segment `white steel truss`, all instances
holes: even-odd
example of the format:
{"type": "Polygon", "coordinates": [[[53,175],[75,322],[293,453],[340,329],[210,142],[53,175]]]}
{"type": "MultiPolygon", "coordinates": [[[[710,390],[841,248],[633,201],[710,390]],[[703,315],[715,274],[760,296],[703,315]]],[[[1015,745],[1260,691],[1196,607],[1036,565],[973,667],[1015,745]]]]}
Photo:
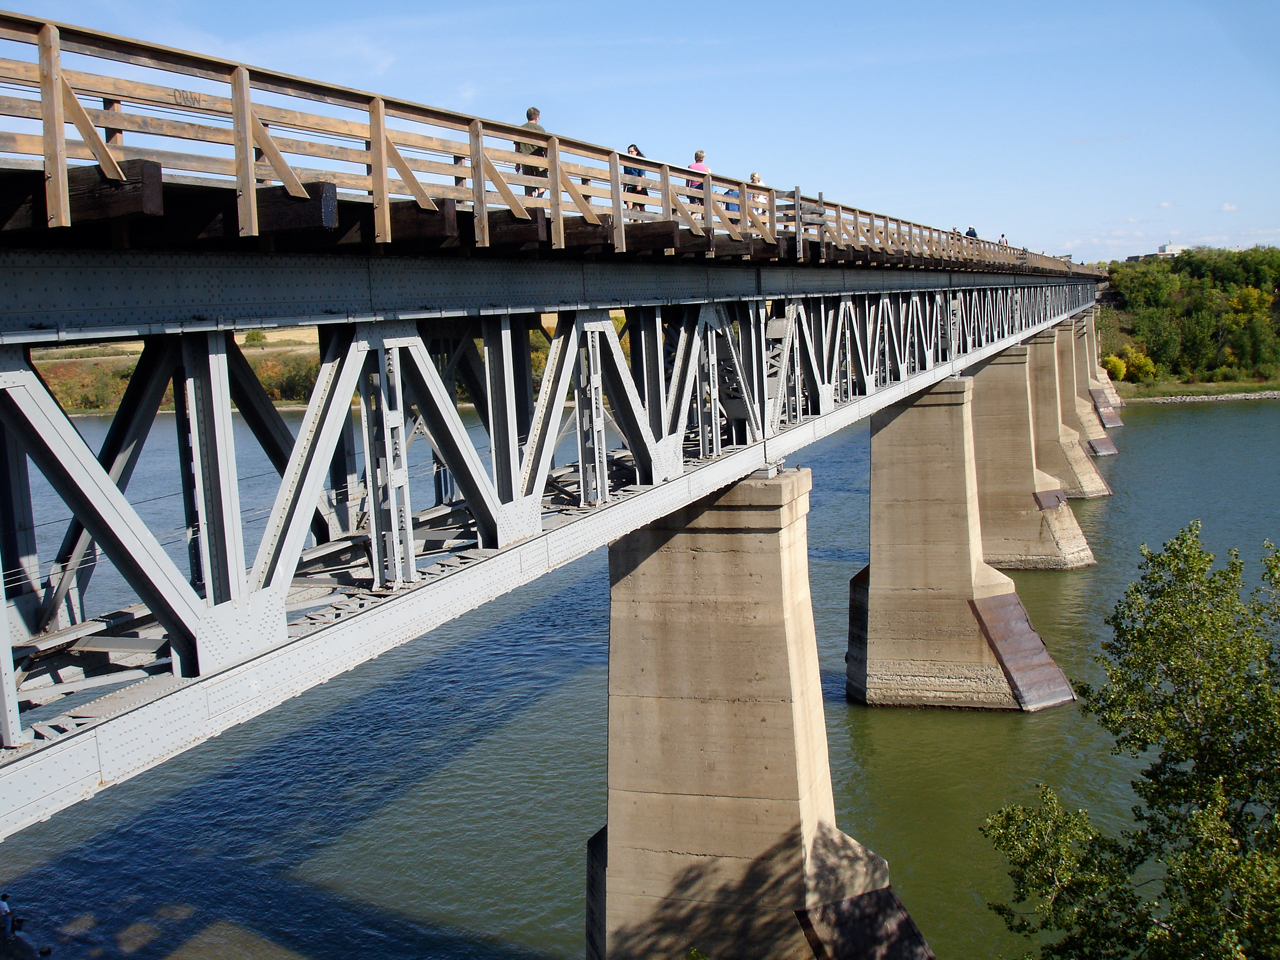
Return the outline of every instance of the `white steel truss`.
{"type": "Polygon", "coordinates": [[[1091,306],[1096,293],[1092,281],[741,300],[539,314],[325,324],[318,375],[296,438],[226,331],[149,336],[118,412],[98,452],[91,451],[19,347],[0,347],[0,495],[5,498],[0,537],[13,656],[0,659],[0,837],[112,782],[131,775],[356,663],[612,540],[1091,306]],[[131,476],[170,384],[181,452],[179,478],[188,539],[186,570],[173,561],[125,496],[131,476]],[[280,479],[256,553],[246,550],[231,421],[233,403],[280,479]],[[32,535],[28,457],[73,514],[56,556],[42,565],[32,535]],[[57,702],[61,683],[68,693],[98,686],[141,692],[126,715],[80,710],[25,723],[23,704],[57,702]],[[88,586],[100,551],[142,601],[127,610],[98,609],[88,586]],[[434,502],[410,502],[410,458],[429,465],[434,502]],[[146,712],[162,700],[183,719],[162,731],[146,712]],[[289,615],[286,605],[301,594],[329,599],[305,614],[289,615]],[[483,433],[469,432],[460,409],[460,390],[475,406],[483,433]],[[100,657],[81,670],[84,649],[112,652],[115,643],[133,659],[100,657]],[[38,771],[52,771],[55,748],[61,765],[46,788],[34,786],[38,771]],[[546,341],[545,365],[535,377],[534,345],[546,341]],[[127,728],[129,759],[112,759],[127,728]]]}

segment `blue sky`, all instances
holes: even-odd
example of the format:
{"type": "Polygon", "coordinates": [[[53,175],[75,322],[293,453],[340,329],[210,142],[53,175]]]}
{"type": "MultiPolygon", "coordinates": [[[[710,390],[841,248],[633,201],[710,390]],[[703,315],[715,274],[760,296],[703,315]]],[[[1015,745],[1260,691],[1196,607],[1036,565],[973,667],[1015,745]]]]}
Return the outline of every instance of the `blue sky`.
{"type": "Polygon", "coordinates": [[[758,169],[766,182],[943,228],[975,226],[981,235],[1088,261],[1151,252],[1162,242],[1246,246],[1280,242],[1280,5],[1246,0],[1030,4],[1026,3],[690,2],[607,3],[463,2],[191,2],[187,0],[10,0],[10,9],[492,118],[522,121],[526,106],[537,104],[549,131],[619,148],[634,140],[652,158],[688,164],[694,149],[705,149],[712,170],[737,177],[758,169]]]}

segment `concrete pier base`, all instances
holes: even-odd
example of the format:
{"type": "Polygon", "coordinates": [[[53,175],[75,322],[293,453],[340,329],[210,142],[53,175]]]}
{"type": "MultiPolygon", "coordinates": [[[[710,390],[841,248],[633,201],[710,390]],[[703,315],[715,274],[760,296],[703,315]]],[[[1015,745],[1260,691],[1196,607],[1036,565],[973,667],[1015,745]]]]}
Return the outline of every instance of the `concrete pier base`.
{"type": "Polygon", "coordinates": [[[891,889],[886,862],[836,827],[807,566],[808,471],[788,471],[771,478],[749,479],[619,540],[610,547],[611,606],[609,693],[608,826],[592,839],[589,851],[587,957],[599,960],[681,960],[694,946],[709,958],[771,958],[933,957],[891,889]]]}
{"type": "Polygon", "coordinates": [[[984,562],[972,424],[972,378],[943,381],[925,393],[874,414],[871,427],[871,564],[852,580],[846,690],[851,699],[873,704],[1036,710],[1074,699],[1069,685],[1030,624],[1009,578],[984,562]]]}
{"type": "Polygon", "coordinates": [[[1065,322],[1055,327],[1062,420],[1063,424],[1078,433],[1087,453],[1094,455],[1115,454],[1115,448],[1110,442],[1087,394],[1087,377],[1082,377],[1081,364],[1084,358],[1085,346],[1079,324],[1065,322]]]}
{"type": "Polygon", "coordinates": [[[1074,569],[1096,562],[1057,480],[1036,468],[1027,346],[1014,347],[968,371],[974,378],[972,417],[983,557],[987,564],[1002,569],[1074,569]]]}
{"type": "Polygon", "coordinates": [[[1062,398],[1059,368],[1058,335],[1051,329],[1037,334],[1027,341],[1031,389],[1036,461],[1038,468],[1056,478],[1067,498],[1090,498],[1110,495],[1111,491],[1099,473],[1082,445],[1079,432],[1066,425],[1063,411],[1066,404],[1074,411],[1074,388],[1062,398]]]}

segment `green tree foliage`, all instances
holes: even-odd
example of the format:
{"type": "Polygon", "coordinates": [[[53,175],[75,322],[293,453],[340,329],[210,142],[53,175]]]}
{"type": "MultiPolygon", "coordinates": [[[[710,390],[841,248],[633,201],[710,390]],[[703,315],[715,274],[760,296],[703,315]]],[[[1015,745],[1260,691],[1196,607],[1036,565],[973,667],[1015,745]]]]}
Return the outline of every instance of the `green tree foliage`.
{"type": "Polygon", "coordinates": [[[1276,286],[1280,279],[1280,248],[1268,247],[1235,252],[1196,247],[1174,258],[1110,264],[1110,282],[1130,320],[1132,336],[1139,349],[1150,357],[1164,376],[1173,373],[1200,379],[1237,379],[1243,376],[1269,376],[1280,361],[1280,313],[1276,308],[1276,286]]]}
{"type": "Polygon", "coordinates": [[[244,335],[243,342],[244,346],[263,346],[268,342],[265,333],[260,330],[250,330],[244,335]]]}
{"type": "Polygon", "coordinates": [[[1014,889],[1011,903],[991,905],[1011,929],[1040,941],[1039,957],[1084,960],[1231,958],[1245,960],[1280,957],[1280,826],[1275,818],[1280,797],[1280,553],[1268,542],[1263,559],[1263,587],[1243,596],[1243,568],[1235,550],[1219,569],[1200,543],[1198,522],[1184,529],[1158,553],[1143,547],[1142,573],[1107,619],[1115,638],[1102,644],[1107,681],[1100,689],[1081,688],[1086,709],[1116,738],[1114,750],[1148,762],[1133,786],[1138,798],[1132,828],[1112,837],[1101,832],[1085,810],[1068,810],[1050,787],[1042,786],[1038,806],[1007,806],[984,821],[983,832],[1008,859],[1014,889]]]}

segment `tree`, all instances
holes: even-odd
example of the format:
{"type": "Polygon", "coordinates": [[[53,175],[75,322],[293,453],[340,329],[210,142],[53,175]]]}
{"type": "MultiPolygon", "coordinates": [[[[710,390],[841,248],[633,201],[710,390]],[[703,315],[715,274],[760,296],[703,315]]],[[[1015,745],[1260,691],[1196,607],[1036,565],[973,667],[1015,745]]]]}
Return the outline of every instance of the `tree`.
{"type": "Polygon", "coordinates": [[[1280,825],[1275,818],[1280,797],[1280,553],[1268,542],[1263,553],[1263,586],[1243,596],[1243,567],[1235,550],[1219,569],[1200,543],[1198,521],[1182,531],[1158,553],[1142,547],[1141,579],[1130,586],[1107,621],[1115,636],[1102,644],[1107,681],[1099,690],[1081,686],[1085,709],[1116,738],[1114,750],[1149,762],[1133,785],[1139,802],[1133,809],[1133,826],[1114,837],[1101,834],[1085,810],[1069,811],[1051,788],[1043,785],[1038,806],[1009,805],[986,819],[982,831],[1008,859],[1014,889],[1011,903],[991,904],[1012,930],[1040,940],[1040,957],[1082,960],[1229,958],[1280,958],[1280,825]]]}

